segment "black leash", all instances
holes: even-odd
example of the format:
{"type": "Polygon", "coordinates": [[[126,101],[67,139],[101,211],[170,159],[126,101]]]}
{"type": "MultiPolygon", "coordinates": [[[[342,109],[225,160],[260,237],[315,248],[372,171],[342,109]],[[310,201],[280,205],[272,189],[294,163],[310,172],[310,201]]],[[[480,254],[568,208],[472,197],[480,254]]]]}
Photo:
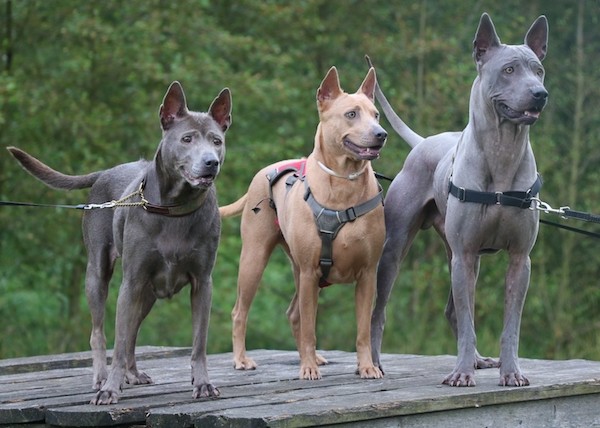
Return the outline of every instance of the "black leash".
{"type": "Polygon", "coordinates": [[[566,230],[577,233],[587,236],[600,239],[600,233],[596,233],[573,227],[554,222],[542,219],[538,221],[543,224],[548,225],[566,230]]]}
{"type": "Polygon", "coordinates": [[[71,205],[49,204],[40,204],[36,203],[18,202],[4,201],[0,201],[0,206],[15,206],[32,207],[55,208],[79,209],[81,210],[90,209],[87,204],[71,205]]]}

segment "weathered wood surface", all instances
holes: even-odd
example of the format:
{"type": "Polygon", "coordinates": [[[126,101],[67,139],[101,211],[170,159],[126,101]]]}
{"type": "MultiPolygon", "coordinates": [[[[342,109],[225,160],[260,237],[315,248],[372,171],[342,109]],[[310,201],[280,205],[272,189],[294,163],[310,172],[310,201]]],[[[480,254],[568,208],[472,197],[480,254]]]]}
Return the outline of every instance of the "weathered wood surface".
{"type": "Polygon", "coordinates": [[[323,379],[316,381],[298,381],[299,359],[295,351],[250,351],[259,365],[258,370],[245,372],[233,370],[231,353],[208,356],[211,381],[220,388],[221,398],[194,401],[191,397],[189,349],[179,348],[141,347],[137,351],[140,368],[152,376],[155,383],[151,385],[125,386],[118,405],[96,406],[88,404],[93,395],[91,388],[91,361],[89,352],[6,360],[0,361],[0,425],[30,427],[62,426],[81,427],[119,426],[184,427],[284,427],[341,424],[348,426],[452,426],[471,427],[538,426],[563,427],[600,426],[600,362],[581,360],[556,361],[521,359],[521,365],[531,382],[530,387],[510,388],[498,386],[498,369],[479,370],[476,374],[477,387],[456,388],[440,385],[441,380],[453,368],[455,356],[384,355],[382,361],[387,374],[380,380],[362,380],[355,375],[356,358],[354,353],[335,351],[321,352],[331,363],[322,368],[323,379]]]}

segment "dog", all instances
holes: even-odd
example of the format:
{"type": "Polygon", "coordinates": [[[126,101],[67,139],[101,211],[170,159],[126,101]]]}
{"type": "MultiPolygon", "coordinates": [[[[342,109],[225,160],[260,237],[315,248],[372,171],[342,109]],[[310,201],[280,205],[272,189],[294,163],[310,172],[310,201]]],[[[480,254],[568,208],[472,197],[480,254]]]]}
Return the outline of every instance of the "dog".
{"type": "Polygon", "coordinates": [[[471,89],[468,125],[462,132],[447,132],[423,139],[406,125],[394,112],[380,89],[376,87],[376,96],[392,126],[412,148],[402,169],[390,185],[385,202],[386,241],[378,269],[377,296],[372,318],[372,343],[374,363],[381,368],[380,356],[386,306],[401,263],[419,229],[433,227],[444,240],[449,260],[452,284],[446,313],[458,341],[458,355],[456,367],[442,382],[451,386],[475,386],[475,368],[500,366],[500,385],[515,386],[529,385],[529,381],[519,368],[518,351],[521,315],[530,278],[530,254],[537,237],[539,213],[532,206],[541,186],[534,156],[529,139],[529,128],[536,122],[547,102],[548,93],[543,84],[545,71],[541,63],[547,52],[548,22],[542,15],[532,24],[525,37],[524,45],[506,45],[501,43],[490,17],[484,13],[481,17],[474,41],[473,55],[478,74],[471,89]],[[508,251],[509,260],[505,288],[505,313],[499,362],[481,357],[477,351],[474,324],[474,298],[481,254],[508,251]]]}
{"type": "Polygon", "coordinates": [[[190,282],[193,326],[193,343],[191,359],[193,392],[194,398],[219,396],[219,390],[210,382],[207,369],[206,350],[212,291],[212,274],[220,233],[221,222],[213,183],[220,171],[225,155],[225,134],[231,123],[231,91],[225,87],[214,100],[207,113],[188,111],[182,85],[174,81],[166,93],[159,114],[163,135],[153,161],[142,160],[81,176],[70,176],[57,172],[23,151],[11,146],[9,150],[27,171],[50,187],[61,189],[79,189],[91,187],[89,202],[95,204],[121,200],[132,202],[137,199],[140,206],[88,210],[83,217],[83,234],[88,256],[86,276],[86,294],[92,318],[91,346],[93,361],[93,387],[98,391],[91,404],[116,404],[123,380],[132,385],[153,383],[150,377],[136,368],[135,345],[139,327],[157,299],[171,297],[190,282]],[[107,369],[104,315],[109,283],[117,257],[122,257],[123,278],[118,297],[113,361],[109,373],[107,369]]]}
{"type": "Polygon", "coordinates": [[[370,69],[356,94],[348,94],[341,89],[337,69],[332,66],[317,91],[317,104],[320,121],[317,127],[313,152],[305,159],[282,161],[265,167],[255,175],[246,194],[237,201],[219,209],[223,218],[242,214],[241,225],[242,248],[240,257],[236,304],[232,312],[234,368],[241,370],[256,369],[256,362],[246,355],[245,337],[248,313],[270,255],[278,244],[282,246],[293,266],[296,290],[287,312],[301,360],[299,378],[311,380],[322,378],[318,365],[328,362],[316,352],[315,329],[319,287],[334,283],[348,283],[356,281],[355,294],[357,325],[357,373],[362,378],[381,378],[382,372],[371,362],[370,319],[376,284],[376,271],[384,240],[383,198],[371,165],[371,160],[378,158],[387,138],[387,133],[379,123],[379,113],[374,105],[375,69],[370,69]]]}

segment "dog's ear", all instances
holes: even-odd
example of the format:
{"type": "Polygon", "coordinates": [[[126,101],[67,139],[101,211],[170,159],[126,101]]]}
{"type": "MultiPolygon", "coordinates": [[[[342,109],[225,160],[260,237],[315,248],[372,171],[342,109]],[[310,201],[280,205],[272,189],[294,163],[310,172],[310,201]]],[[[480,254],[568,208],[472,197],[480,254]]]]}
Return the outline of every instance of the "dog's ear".
{"type": "Polygon", "coordinates": [[[480,63],[484,55],[492,48],[499,47],[501,43],[491,19],[487,13],[483,13],[480,19],[480,22],[473,43],[473,57],[476,63],[480,63]]]}
{"type": "Polygon", "coordinates": [[[536,19],[536,21],[532,24],[525,37],[525,43],[536,55],[542,62],[547,53],[548,33],[548,22],[545,16],[543,15],[536,19]]]}
{"type": "Polygon", "coordinates": [[[376,74],[375,70],[372,66],[368,72],[360,87],[359,92],[361,92],[369,98],[374,103],[374,93],[377,82],[376,74]]]}
{"type": "Polygon", "coordinates": [[[166,130],[172,126],[176,118],[181,117],[188,113],[185,96],[182,86],[178,81],[174,81],[169,87],[165,95],[159,110],[159,115],[163,131],[166,130]]]}
{"type": "Polygon", "coordinates": [[[209,113],[218,124],[220,125],[223,132],[226,132],[230,126],[232,122],[232,118],[231,114],[232,108],[232,99],[230,89],[225,87],[213,101],[210,106],[209,113]]]}
{"type": "Polygon", "coordinates": [[[340,86],[338,74],[337,70],[335,66],[332,66],[328,72],[317,91],[317,100],[319,104],[321,104],[327,101],[333,100],[343,93],[343,91],[340,86]]]}

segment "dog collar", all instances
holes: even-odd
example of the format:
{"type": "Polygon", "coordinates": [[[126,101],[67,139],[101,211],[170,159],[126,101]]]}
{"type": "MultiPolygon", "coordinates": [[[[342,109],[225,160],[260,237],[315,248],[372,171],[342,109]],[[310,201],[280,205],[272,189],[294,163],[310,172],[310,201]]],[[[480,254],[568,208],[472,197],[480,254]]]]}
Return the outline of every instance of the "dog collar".
{"type": "Polygon", "coordinates": [[[359,172],[352,173],[346,176],[337,173],[323,164],[322,162],[318,161],[317,162],[319,167],[324,171],[330,175],[339,178],[347,179],[352,181],[357,179],[365,170],[367,168],[368,164],[365,165],[362,170],[358,171],[359,172]]]}
{"type": "Polygon", "coordinates": [[[187,203],[176,205],[158,205],[150,203],[145,197],[143,191],[146,184],[146,179],[144,178],[140,184],[138,192],[141,198],[142,206],[147,212],[161,215],[169,217],[178,217],[191,214],[200,208],[204,201],[204,197],[194,199],[187,203]]]}

